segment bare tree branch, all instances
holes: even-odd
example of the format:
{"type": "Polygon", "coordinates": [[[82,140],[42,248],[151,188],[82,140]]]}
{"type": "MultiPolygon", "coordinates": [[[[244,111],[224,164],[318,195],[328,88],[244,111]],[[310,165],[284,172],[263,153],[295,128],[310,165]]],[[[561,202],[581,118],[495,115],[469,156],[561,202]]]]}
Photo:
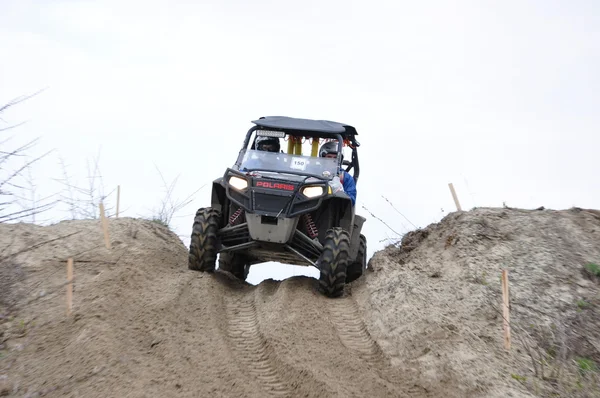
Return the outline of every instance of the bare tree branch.
{"type": "Polygon", "coordinates": [[[63,174],[63,179],[54,179],[65,187],[66,193],[61,195],[60,201],[67,205],[72,219],[95,219],[99,217],[99,205],[103,202],[107,215],[111,212],[113,207],[106,200],[115,192],[115,188],[107,195],[104,194],[104,186],[103,177],[100,168],[100,151],[90,162],[90,158],[86,161],[87,173],[87,186],[80,186],[76,183],[71,182],[71,178],[67,172],[67,166],[61,156],[59,159],[63,174]]]}
{"type": "MultiPolygon", "coordinates": [[[[53,151],[51,150],[40,156],[27,160],[20,166],[12,168],[7,166],[14,160],[22,157],[29,158],[27,152],[33,148],[38,142],[40,138],[36,138],[14,149],[3,149],[0,153],[0,222],[5,222],[12,221],[29,217],[35,222],[35,215],[50,209],[56,203],[50,203],[40,206],[38,204],[35,185],[31,169],[32,165],[45,157],[53,151]],[[31,202],[27,205],[23,204],[26,191],[29,191],[27,201],[31,202]],[[14,210],[15,206],[21,207],[21,210],[14,210]],[[24,185],[28,183],[29,189],[24,185]]],[[[0,114],[12,107],[39,94],[45,90],[41,90],[33,94],[16,98],[1,106],[0,107],[0,114]]],[[[0,132],[23,125],[22,123],[8,127],[0,128],[0,132]]],[[[1,145],[4,145],[14,137],[9,137],[2,140],[1,145]]]]}
{"type": "Polygon", "coordinates": [[[166,192],[156,213],[153,217],[153,219],[167,226],[169,226],[175,214],[193,201],[193,196],[208,184],[204,184],[191,194],[181,201],[173,200],[173,194],[179,175],[169,184],[167,182],[159,168],[155,165],[158,172],[166,192]]]}
{"type": "Polygon", "coordinates": [[[15,98],[4,105],[0,106],[0,113],[2,113],[9,108],[14,106],[31,98],[39,94],[47,89],[48,88],[44,88],[32,94],[15,98]]]}
{"type": "Polygon", "coordinates": [[[362,208],[366,210],[371,216],[378,220],[391,230],[394,233],[400,237],[401,237],[405,234],[401,234],[396,231],[392,228],[384,221],[380,218],[375,215],[363,205],[362,204],[362,208]]]}

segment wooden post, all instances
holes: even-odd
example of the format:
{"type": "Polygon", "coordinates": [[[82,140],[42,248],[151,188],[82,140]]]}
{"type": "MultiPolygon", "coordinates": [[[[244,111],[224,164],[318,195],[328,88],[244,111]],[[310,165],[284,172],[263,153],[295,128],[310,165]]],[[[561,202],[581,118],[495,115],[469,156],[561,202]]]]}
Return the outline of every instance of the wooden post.
{"type": "Polygon", "coordinates": [[[120,185],[118,185],[117,190],[117,196],[116,213],[116,218],[120,217],[119,216],[120,197],[120,185]]]}
{"type": "Polygon", "coordinates": [[[508,275],[508,270],[504,269],[502,272],[502,285],[503,307],[504,333],[504,345],[506,350],[510,350],[511,343],[510,328],[510,314],[509,310],[510,306],[509,301],[508,275]]]}
{"type": "Polygon", "coordinates": [[[72,303],[73,287],[72,283],[73,277],[73,259],[69,258],[67,262],[67,290],[66,294],[67,312],[67,316],[71,315],[72,309],[72,303]]]}
{"type": "Polygon", "coordinates": [[[105,210],[103,204],[104,203],[100,203],[100,214],[102,222],[103,233],[104,235],[105,245],[107,249],[111,249],[111,247],[108,230],[107,220],[105,216],[105,210]]]}
{"type": "Polygon", "coordinates": [[[449,183],[449,187],[454,200],[456,206],[458,211],[462,211],[458,198],[452,183],[449,183]]]}

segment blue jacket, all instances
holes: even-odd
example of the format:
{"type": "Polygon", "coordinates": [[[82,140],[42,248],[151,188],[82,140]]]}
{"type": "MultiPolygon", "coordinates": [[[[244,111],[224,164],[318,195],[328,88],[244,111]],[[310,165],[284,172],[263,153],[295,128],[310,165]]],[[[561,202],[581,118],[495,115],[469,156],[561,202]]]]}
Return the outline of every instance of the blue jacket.
{"type": "Polygon", "coordinates": [[[351,175],[342,170],[341,169],[340,178],[342,181],[344,191],[351,199],[353,207],[355,205],[357,193],[355,181],[351,175]]]}

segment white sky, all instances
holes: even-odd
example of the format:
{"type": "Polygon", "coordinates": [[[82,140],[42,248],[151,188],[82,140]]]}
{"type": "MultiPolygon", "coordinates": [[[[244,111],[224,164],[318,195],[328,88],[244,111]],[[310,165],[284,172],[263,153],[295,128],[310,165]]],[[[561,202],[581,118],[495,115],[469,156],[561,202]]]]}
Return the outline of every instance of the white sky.
{"type": "MultiPolygon", "coordinates": [[[[423,228],[455,208],[447,184],[453,181],[463,207],[496,206],[567,208],[574,206],[599,208],[600,188],[598,153],[600,112],[600,3],[593,1],[368,1],[247,2],[243,1],[62,1],[0,0],[0,103],[46,88],[44,92],[2,115],[6,124],[27,123],[12,132],[17,143],[41,136],[33,155],[56,149],[33,169],[41,197],[63,189],[53,179],[63,177],[57,155],[64,157],[79,185],[85,184],[86,162],[101,150],[101,169],[106,192],[121,184],[123,216],[149,216],[159,204],[162,190],[155,163],[170,181],[180,174],[175,196],[183,198],[222,174],[233,163],[252,120],[261,116],[280,115],[333,120],[354,125],[359,131],[361,169],[356,210],[369,217],[365,227],[370,255],[384,246],[381,240],[394,234],[362,209],[363,204],[401,234],[414,228],[385,202],[384,195],[414,224],[423,228]]],[[[187,245],[194,210],[210,203],[210,183],[172,224],[187,245]]],[[[318,275],[314,269],[256,265],[250,276],[251,282],[297,274],[318,275]]],[[[70,215],[63,211],[50,214],[56,220],[70,215]]]]}

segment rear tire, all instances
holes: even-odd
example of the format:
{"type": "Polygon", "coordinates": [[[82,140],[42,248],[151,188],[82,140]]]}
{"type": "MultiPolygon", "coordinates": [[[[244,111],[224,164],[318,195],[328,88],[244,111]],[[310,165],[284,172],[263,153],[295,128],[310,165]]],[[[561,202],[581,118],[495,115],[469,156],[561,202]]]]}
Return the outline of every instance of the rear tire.
{"type": "Polygon", "coordinates": [[[216,257],[218,248],[218,241],[217,234],[220,224],[220,214],[217,210],[210,208],[201,208],[196,213],[193,225],[188,260],[188,269],[203,272],[213,272],[215,268],[216,257]]]}
{"type": "Polygon", "coordinates": [[[346,270],[349,258],[350,238],[348,232],[338,227],[327,230],[323,245],[324,250],[319,259],[317,264],[320,271],[319,287],[321,292],[330,298],[339,297],[343,295],[346,276],[346,270]]]}
{"type": "Polygon", "coordinates": [[[250,267],[246,257],[240,254],[225,252],[219,254],[219,269],[225,271],[229,272],[234,275],[238,279],[245,281],[249,273],[250,267]]]}
{"type": "Polygon", "coordinates": [[[346,283],[350,283],[354,281],[362,276],[367,267],[367,246],[366,237],[361,234],[360,236],[358,253],[355,261],[348,266],[347,271],[346,279],[346,283]]]}

